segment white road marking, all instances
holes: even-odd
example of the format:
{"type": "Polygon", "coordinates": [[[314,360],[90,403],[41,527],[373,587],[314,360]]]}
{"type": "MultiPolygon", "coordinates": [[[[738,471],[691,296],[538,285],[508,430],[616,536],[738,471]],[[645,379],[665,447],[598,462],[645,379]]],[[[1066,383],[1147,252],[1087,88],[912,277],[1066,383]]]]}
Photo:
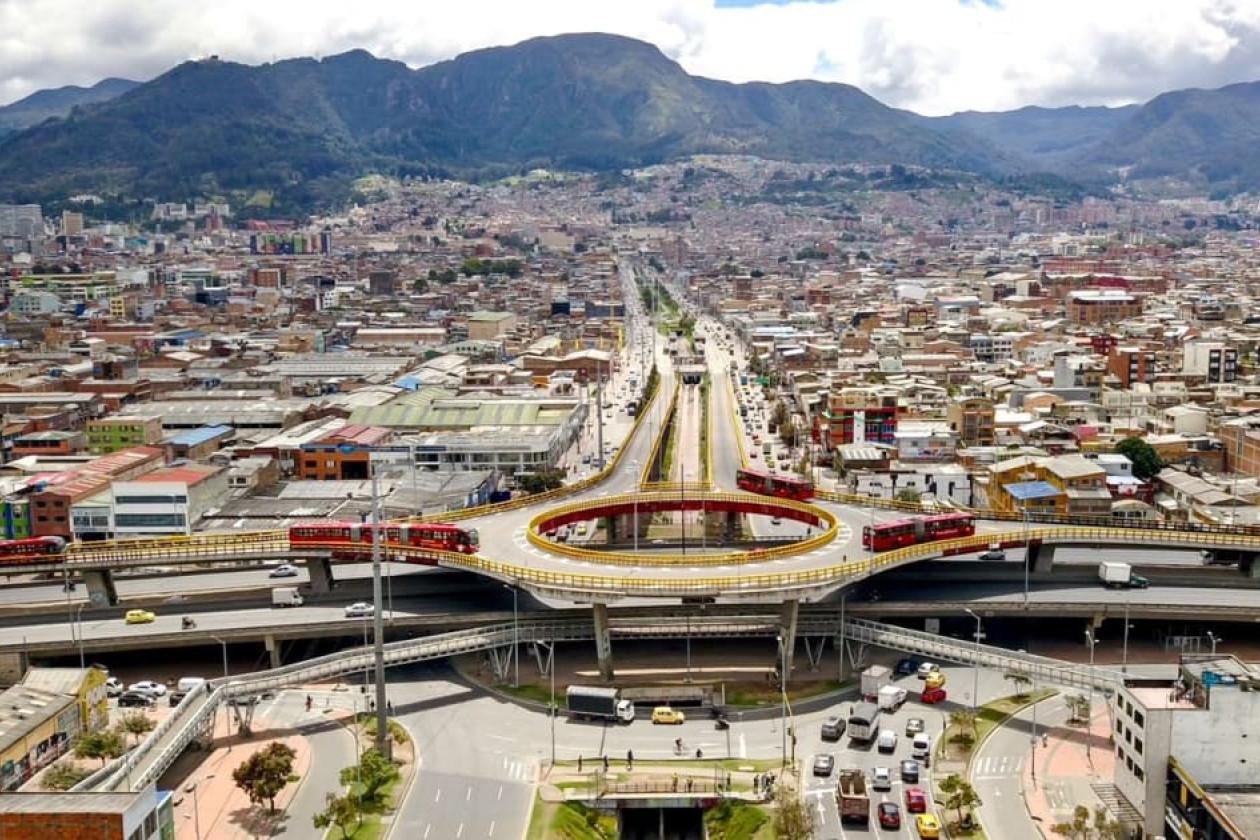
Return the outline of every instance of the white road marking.
{"type": "Polygon", "coordinates": [[[492,837],[494,833],[495,823],[493,819],[489,825],[487,837],[492,837]]]}
{"type": "Polygon", "coordinates": [[[436,790],[435,798],[434,803],[440,802],[441,794],[441,790],[440,788],[436,790]]]}
{"type": "Polygon", "coordinates": [[[496,800],[500,802],[502,797],[503,791],[503,787],[504,786],[500,785],[497,793],[496,800]]]}
{"type": "Polygon", "coordinates": [[[462,833],[465,825],[461,822],[458,827],[456,835],[457,840],[462,837],[462,833]]]}
{"type": "Polygon", "coordinates": [[[472,789],[473,791],[472,786],[467,787],[466,797],[466,801],[470,801],[471,799],[472,789]]]}
{"type": "Polygon", "coordinates": [[[423,836],[424,840],[427,840],[431,831],[432,825],[431,823],[425,825],[426,827],[423,836]]]}

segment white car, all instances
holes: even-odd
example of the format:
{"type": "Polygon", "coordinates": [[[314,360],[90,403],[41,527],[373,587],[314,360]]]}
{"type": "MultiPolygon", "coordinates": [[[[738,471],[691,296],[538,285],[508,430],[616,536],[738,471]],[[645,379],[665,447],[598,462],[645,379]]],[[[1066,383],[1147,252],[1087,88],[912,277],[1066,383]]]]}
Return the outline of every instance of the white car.
{"type": "Polygon", "coordinates": [[[126,689],[125,685],[118,677],[109,677],[105,684],[107,696],[114,697],[121,695],[126,689]]]}
{"type": "Polygon", "coordinates": [[[886,767],[875,767],[872,774],[872,789],[878,791],[889,791],[892,787],[892,778],[890,769],[886,767]]]}
{"type": "Polygon", "coordinates": [[[370,617],[374,615],[374,609],[373,605],[365,602],[357,602],[345,607],[344,611],[345,617],[349,618],[360,617],[370,617]]]}
{"type": "Polygon", "coordinates": [[[282,564],[273,569],[269,574],[269,577],[274,578],[294,577],[298,575],[299,571],[297,567],[291,564],[282,564]]]}
{"type": "Polygon", "coordinates": [[[131,684],[127,688],[127,692],[137,692],[156,697],[161,697],[166,695],[167,689],[165,685],[151,680],[147,680],[131,684]]]}
{"type": "Polygon", "coordinates": [[[940,671],[939,666],[935,663],[925,661],[918,666],[917,673],[917,677],[920,679],[925,679],[932,674],[940,671]]]}

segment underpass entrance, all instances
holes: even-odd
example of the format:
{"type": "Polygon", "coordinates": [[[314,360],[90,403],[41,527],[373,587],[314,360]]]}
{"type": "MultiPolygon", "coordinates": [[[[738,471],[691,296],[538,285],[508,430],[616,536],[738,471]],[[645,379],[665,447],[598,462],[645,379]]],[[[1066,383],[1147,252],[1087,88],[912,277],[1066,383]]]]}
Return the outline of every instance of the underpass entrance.
{"type": "Polygon", "coordinates": [[[704,840],[703,811],[700,807],[637,807],[625,808],[620,811],[619,840],[704,840]]]}

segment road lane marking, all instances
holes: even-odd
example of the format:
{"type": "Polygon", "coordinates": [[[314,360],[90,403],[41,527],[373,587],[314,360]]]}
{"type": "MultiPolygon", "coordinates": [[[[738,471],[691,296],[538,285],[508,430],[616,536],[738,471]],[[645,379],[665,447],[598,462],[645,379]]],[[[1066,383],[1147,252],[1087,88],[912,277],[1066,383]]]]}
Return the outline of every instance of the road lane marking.
{"type": "Polygon", "coordinates": [[[424,840],[428,838],[432,828],[432,823],[427,823],[423,836],[424,840]]]}
{"type": "Polygon", "coordinates": [[[472,790],[472,786],[470,785],[467,790],[466,795],[466,801],[470,801],[471,799],[472,790]]]}
{"type": "Polygon", "coordinates": [[[503,792],[503,787],[504,786],[500,785],[497,792],[496,801],[501,801],[503,792]]]}
{"type": "Polygon", "coordinates": [[[436,790],[435,798],[434,803],[440,802],[441,794],[441,790],[440,788],[436,790]]]}
{"type": "Polygon", "coordinates": [[[461,822],[458,827],[456,835],[457,840],[462,837],[462,833],[465,825],[461,822]]]}
{"type": "Polygon", "coordinates": [[[493,819],[489,825],[487,837],[493,837],[495,826],[495,822],[493,819]]]}

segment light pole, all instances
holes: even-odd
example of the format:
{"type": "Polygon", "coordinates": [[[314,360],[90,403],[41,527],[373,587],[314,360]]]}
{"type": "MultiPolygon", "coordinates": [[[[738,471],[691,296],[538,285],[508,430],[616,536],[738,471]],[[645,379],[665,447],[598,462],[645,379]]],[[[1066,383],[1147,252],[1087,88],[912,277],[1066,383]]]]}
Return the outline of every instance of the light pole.
{"type": "MultiPolygon", "coordinates": [[[[518,590],[516,584],[504,584],[504,588],[511,589],[513,597],[513,643],[512,658],[514,669],[513,688],[519,687],[519,633],[518,610],[518,590]]],[[[554,690],[553,692],[553,704],[554,702],[554,690]]]]}
{"type": "MultiPolygon", "coordinates": [[[[227,642],[223,639],[213,635],[209,637],[218,643],[222,646],[223,660],[223,670],[224,682],[226,683],[229,675],[227,642]]],[[[228,711],[227,703],[224,703],[225,719],[225,735],[230,735],[230,714],[228,711]]]]}
{"type": "Polygon", "coordinates": [[[982,635],[982,622],[981,617],[970,608],[965,608],[965,612],[975,619],[976,625],[974,640],[973,685],[971,709],[973,716],[976,712],[978,704],[978,680],[980,649],[980,642],[982,635]]]}
{"type": "MultiPolygon", "coordinates": [[[[193,799],[193,803],[194,813],[193,811],[195,834],[196,840],[200,840],[201,836],[200,828],[199,815],[198,786],[200,781],[194,781],[190,786],[193,799]]],[[[213,778],[213,774],[210,774],[207,779],[213,778]]]]}
{"type": "Polygon", "coordinates": [[[82,610],[89,604],[86,601],[79,604],[76,610],[75,623],[78,629],[78,643],[80,659],[80,669],[85,669],[85,658],[84,647],[83,628],[81,618],[82,610]]]}
{"type": "Polygon", "coordinates": [[[550,725],[551,747],[551,764],[553,768],[556,761],[555,720],[557,713],[555,691],[556,646],[556,641],[553,636],[549,657],[550,661],[550,725]]]}
{"type": "Polygon", "coordinates": [[[782,740],[781,751],[782,761],[781,766],[786,766],[787,761],[787,660],[786,641],[783,634],[779,634],[777,638],[779,643],[780,655],[781,710],[781,728],[782,740]]]}
{"type": "Polygon", "coordinates": [[[1128,638],[1130,629],[1129,614],[1129,602],[1127,598],[1124,607],[1124,620],[1122,650],[1122,673],[1127,673],[1128,638]]]}
{"type": "Polygon", "coordinates": [[[1210,630],[1206,634],[1210,642],[1211,648],[1211,654],[1215,657],[1217,650],[1217,645],[1222,639],[1210,630]]]}
{"type": "Polygon", "coordinates": [[[1092,729],[1094,685],[1094,667],[1096,639],[1091,629],[1085,629],[1085,635],[1086,641],[1090,649],[1089,672],[1089,716],[1087,720],[1087,731],[1086,744],[1087,760],[1092,761],[1091,749],[1092,729]]]}
{"type": "Polygon", "coordinates": [[[1030,569],[1030,541],[1027,502],[1021,503],[1021,511],[1023,515],[1024,533],[1025,540],[1023,564],[1024,566],[1024,596],[1023,601],[1025,610],[1029,609],[1030,569]]]}
{"type": "MultiPolygon", "coordinates": [[[[634,495],[633,544],[634,551],[637,553],[639,549],[639,512],[638,499],[639,495],[636,491],[634,495]]],[[[630,464],[632,475],[638,476],[640,462],[634,459],[630,464]]]]}

